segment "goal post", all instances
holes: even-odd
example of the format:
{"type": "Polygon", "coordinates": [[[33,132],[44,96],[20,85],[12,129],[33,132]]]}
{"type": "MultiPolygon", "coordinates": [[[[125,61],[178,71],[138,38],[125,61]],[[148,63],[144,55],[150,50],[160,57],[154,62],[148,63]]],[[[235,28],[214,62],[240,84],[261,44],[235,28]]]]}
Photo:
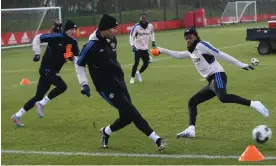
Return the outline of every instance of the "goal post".
{"type": "Polygon", "coordinates": [[[256,1],[237,1],[233,2],[228,2],[227,6],[225,8],[220,20],[222,24],[236,23],[243,22],[250,22],[257,21],[257,12],[256,1]]]}
{"type": "Polygon", "coordinates": [[[53,24],[55,19],[59,19],[62,21],[61,11],[61,7],[39,7],[35,8],[19,8],[5,9],[1,9],[2,26],[1,31],[1,49],[19,47],[30,46],[35,35],[42,32],[47,33],[53,24]]]}

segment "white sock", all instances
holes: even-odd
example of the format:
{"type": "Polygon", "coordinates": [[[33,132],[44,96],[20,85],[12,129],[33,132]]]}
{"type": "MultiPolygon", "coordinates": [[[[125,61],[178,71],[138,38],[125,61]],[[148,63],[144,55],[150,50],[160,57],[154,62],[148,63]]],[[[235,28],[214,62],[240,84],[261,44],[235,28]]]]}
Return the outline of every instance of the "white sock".
{"type": "Polygon", "coordinates": [[[156,140],[161,137],[159,136],[153,131],[149,136],[149,138],[153,140],[154,142],[155,144],[156,142],[156,140]]]}
{"type": "Polygon", "coordinates": [[[255,108],[256,108],[255,101],[251,101],[250,103],[250,107],[255,108]]]}
{"type": "Polygon", "coordinates": [[[106,127],[104,131],[107,135],[111,135],[112,133],[112,129],[111,131],[110,125],[106,127]]]}
{"type": "Polygon", "coordinates": [[[46,103],[50,101],[51,100],[47,97],[49,96],[44,97],[41,101],[39,101],[40,104],[44,105],[48,104],[46,103]]]}
{"type": "Polygon", "coordinates": [[[140,72],[138,71],[135,72],[137,73],[135,74],[140,75],[140,72]]]}
{"type": "Polygon", "coordinates": [[[21,108],[15,115],[18,117],[22,117],[23,115],[24,113],[25,115],[26,111],[24,108],[21,108]]]}
{"type": "Polygon", "coordinates": [[[193,125],[191,125],[187,128],[190,130],[195,130],[195,126],[193,125]]]}

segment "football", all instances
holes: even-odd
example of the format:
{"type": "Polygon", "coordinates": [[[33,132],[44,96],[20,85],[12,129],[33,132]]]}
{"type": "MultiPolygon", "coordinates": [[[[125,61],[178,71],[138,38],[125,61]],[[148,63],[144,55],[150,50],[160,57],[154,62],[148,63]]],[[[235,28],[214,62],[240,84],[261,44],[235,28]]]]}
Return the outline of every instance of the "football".
{"type": "Polygon", "coordinates": [[[253,129],[252,136],[254,140],[258,143],[262,143],[261,144],[265,143],[272,138],[272,132],[271,128],[269,128],[265,125],[260,125],[258,126],[253,129]]]}
{"type": "Polygon", "coordinates": [[[257,66],[259,64],[259,60],[256,58],[252,58],[251,61],[252,65],[257,66]]]}
{"type": "Polygon", "coordinates": [[[151,48],[153,49],[150,49],[151,54],[153,54],[155,56],[159,56],[160,55],[160,51],[156,48],[151,48]]]}

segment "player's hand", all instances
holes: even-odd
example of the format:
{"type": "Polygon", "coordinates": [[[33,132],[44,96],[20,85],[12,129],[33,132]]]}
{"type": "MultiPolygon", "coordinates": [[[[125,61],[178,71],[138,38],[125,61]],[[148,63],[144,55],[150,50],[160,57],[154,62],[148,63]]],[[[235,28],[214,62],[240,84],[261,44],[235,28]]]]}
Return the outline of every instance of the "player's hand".
{"type": "Polygon", "coordinates": [[[76,57],[72,56],[67,59],[72,62],[73,62],[75,58],[76,57]]]}
{"type": "Polygon", "coordinates": [[[35,54],[33,58],[34,63],[35,62],[38,62],[40,59],[40,55],[39,54],[35,54]]]}
{"type": "Polygon", "coordinates": [[[243,68],[245,70],[254,70],[254,67],[251,65],[246,64],[243,68]]]}
{"type": "Polygon", "coordinates": [[[152,41],[152,47],[154,47],[155,49],[156,45],[155,41],[152,41]]]}
{"type": "Polygon", "coordinates": [[[83,86],[82,84],[81,91],[80,90],[81,94],[86,95],[88,97],[90,97],[90,89],[88,85],[86,84],[84,84],[83,86]]]}
{"type": "Polygon", "coordinates": [[[138,50],[136,48],[133,44],[132,46],[132,51],[135,52],[138,50]]]}
{"type": "Polygon", "coordinates": [[[155,56],[159,56],[160,54],[160,50],[159,52],[158,48],[154,48],[150,49],[151,54],[153,54],[155,56]]]}

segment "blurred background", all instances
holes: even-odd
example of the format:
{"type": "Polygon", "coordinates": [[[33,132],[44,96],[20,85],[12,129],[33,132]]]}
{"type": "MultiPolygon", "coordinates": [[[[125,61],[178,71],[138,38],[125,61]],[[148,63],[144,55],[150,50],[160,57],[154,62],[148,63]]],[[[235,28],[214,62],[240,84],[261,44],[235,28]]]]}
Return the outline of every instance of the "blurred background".
{"type": "Polygon", "coordinates": [[[140,14],[144,13],[148,14],[148,20],[154,25],[154,31],[185,28],[188,27],[194,27],[198,28],[208,26],[219,26],[227,24],[234,24],[246,22],[251,22],[271,20],[276,20],[276,0],[237,1],[231,0],[2,0],[1,19],[1,37],[2,41],[1,45],[11,47],[23,44],[30,45],[35,35],[39,33],[49,33],[49,29],[53,26],[54,21],[58,18],[62,19],[62,23],[66,18],[74,21],[79,27],[77,31],[76,38],[87,38],[96,28],[103,13],[109,14],[113,16],[120,22],[117,31],[118,34],[125,34],[129,33],[134,24],[138,22],[140,14]]]}
{"type": "MultiPolygon", "coordinates": [[[[185,12],[193,10],[197,8],[204,8],[206,13],[206,17],[221,17],[224,10],[228,2],[232,2],[235,0],[48,0],[47,6],[52,7],[59,6],[62,10],[62,17],[66,19],[71,19],[77,21],[79,26],[83,26],[96,25],[98,22],[100,17],[103,13],[107,13],[113,15],[118,19],[120,23],[132,23],[138,21],[139,14],[144,13],[148,13],[150,21],[157,21],[178,20],[183,18],[185,12]]],[[[44,2],[45,1],[39,0],[2,0],[2,9],[9,8],[19,8],[42,7],[44,2]]],[[[276,0],[256,0],[257,8],[257,14],[271,14],[276,13],[276,0]]]]}

